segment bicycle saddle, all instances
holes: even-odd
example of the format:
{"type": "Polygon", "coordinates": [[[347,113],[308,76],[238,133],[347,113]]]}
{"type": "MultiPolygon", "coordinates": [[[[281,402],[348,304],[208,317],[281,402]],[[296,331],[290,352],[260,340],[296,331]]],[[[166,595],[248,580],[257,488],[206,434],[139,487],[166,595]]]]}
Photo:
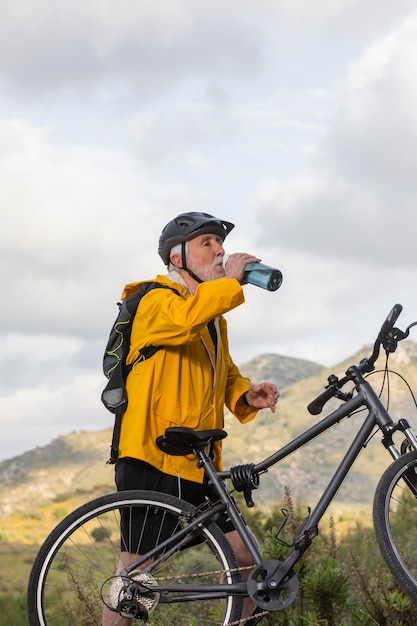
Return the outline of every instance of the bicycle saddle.
{"type": "Polygon", "coordinates": [[[196,454],[197,451],[205,448],[212,442],[223,439],[227,436],[227,432],[223,430],[219,429],[196,431],[190,428],[184,427],[170,427],[165,430],[165,434],[156,439],[157,446],[165,453],[176,456],[184,456],[190,454],[196,454]]]}

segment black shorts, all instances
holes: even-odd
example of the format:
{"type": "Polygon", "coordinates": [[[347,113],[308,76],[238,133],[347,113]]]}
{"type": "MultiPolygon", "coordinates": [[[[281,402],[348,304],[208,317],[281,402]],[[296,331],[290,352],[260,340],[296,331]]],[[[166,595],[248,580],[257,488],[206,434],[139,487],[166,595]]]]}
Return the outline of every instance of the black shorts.
{"type": "MultiPolygon", "coordinates": [[[[151,465],[143,461],[131,458],[122,458],[117,461],[115,468],[115,478],[118,491],[131,490],[147,490],[160,492],[180,498],[196,506],[204,502],[207,496],[210,500],[212,495],[209,488],[206,484],[202,484],[172,476],[159,471],[151,465]]],[[[137,513],[132,521],[131,513],[127,520],[122,511],[122,529],[121,538],[123,551],[135,552],[139,551],[143,553],[155,545],[155,539],[153,535],[157,530],[159,526],[155,517],[153,524],[146,524],[146,528],[143,514],[137,513]],[[126,536],[129,536],[129,550],[127,546],[126,536]],[[132,531],[135,537],[132,537],[132,531]]],[[[224,533],[232,531],[234,527],[226,511],[216,519],[216,523],[224,533]]],[[[170,529],[166,528],[165,537],[169,536],[170,529]]]]}

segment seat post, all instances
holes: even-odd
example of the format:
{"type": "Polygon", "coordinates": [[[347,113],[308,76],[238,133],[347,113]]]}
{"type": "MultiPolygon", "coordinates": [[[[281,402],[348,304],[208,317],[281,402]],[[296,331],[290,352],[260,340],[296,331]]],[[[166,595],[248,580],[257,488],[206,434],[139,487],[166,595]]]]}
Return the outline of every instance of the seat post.
{"type": "Polygon", "coordinates": [[[255,565],[262,563],[262,558],[255,544],[239,510],[238,509],[223,480],[220,479],[214,467],[210,458],[205,449],[196,449],[195,452],[199,459],[198,466],[203,467],[208,478],[220,500],[226,505],[229,516],[234,526],[242,540],[245,546],[251,555],[255,565]]]}

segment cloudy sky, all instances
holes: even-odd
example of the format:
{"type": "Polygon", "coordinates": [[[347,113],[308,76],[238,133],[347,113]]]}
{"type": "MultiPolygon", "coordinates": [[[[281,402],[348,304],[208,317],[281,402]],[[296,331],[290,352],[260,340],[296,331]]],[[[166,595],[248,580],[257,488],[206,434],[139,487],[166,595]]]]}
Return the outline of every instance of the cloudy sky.
{"type": "Polygon", "coordinates": [[[227,241],[227,252],[250,251],[283,271],[284,285],[274,294],[247,285],[245,305],[228,315],[231,350],[238,365],[261,353],[271,352],[334,365],[371,341],[394,302],[405,305],[400,326],[417,319],[417,10],[414,0],[209,0],[82,0],[0,0],[0,132],[1,282],[2,294],[0,345],[1,424],[0,460],[9,458],[73,430],[105,428],[113,420],[98,401],[102,387],[101,358],[123,285],[165,271],[155,249],[162,226],[180,211],[204,210],[237,224],[227,241]]]}

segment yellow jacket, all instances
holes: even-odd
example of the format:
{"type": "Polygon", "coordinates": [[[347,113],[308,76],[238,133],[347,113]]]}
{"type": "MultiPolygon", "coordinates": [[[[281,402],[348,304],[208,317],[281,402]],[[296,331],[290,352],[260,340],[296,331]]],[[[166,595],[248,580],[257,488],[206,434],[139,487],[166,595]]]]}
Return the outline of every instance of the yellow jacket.
{"type": "MultiPolygon", "coordinates": [[[[197,468],[195,458],[165,455],[156,445],[155,439],[171,426],[185,426],[199,430],[224,428],[224,404],[242,422],[251,421],[258,411],[237,401],[250,386],[250,381],[241,375],[229,353],[226,322],[222,314],[244,303],[243,289],[236,279],[222,278],[199,284],[194,295],[190,295],[184,286],[168,276],[158,275],[154,281],[172,286],[181,293],[181,298],[169,289],[153,289],[142,298],[132,327],[131,344],[127,364],[135,362],[140,349],[149,345],[164,347],[147,360],[136,362],[127,379],[128,406],[122,421],[118,458],[131,457],[144,460],[165,473],[197,482],[203,482],[203,471],[197,468]],[[216,317],[218,340],[217,355],[206,323],[216,317]]],[[[214,463],[218,470],[222,469],[221,443],[216,441],[214,463]]],[[[138,289],[141,283],[133,283],[125,287],[122,299],[138,289]]]]}

